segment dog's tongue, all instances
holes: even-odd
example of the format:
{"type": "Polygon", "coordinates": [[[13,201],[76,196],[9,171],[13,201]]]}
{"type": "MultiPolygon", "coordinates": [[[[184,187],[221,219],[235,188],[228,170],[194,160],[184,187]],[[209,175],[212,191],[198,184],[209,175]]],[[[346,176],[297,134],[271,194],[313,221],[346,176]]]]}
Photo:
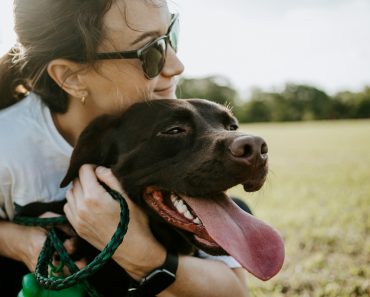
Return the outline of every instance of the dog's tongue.
{"type": "Polygon", "coordinates": [[[271,227],[241,209],[229,198],[225,195],[219,195],[221,196],[211,200],[186,197],[182,197],[194,211],[200,219],[211,237],[219,245],[230,255],[234,257],[242,266],[259,279],[264,280],[268,280],[280,271],[284,261],[284,244],[279,234],[271,227]]]}

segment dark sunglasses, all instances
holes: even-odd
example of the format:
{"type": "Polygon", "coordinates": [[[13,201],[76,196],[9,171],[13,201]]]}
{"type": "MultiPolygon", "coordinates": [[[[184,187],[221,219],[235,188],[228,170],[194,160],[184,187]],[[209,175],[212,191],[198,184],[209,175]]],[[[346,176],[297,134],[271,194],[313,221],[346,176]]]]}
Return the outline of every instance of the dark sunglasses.
{"type": "Polygon", "coordinates": [[[179,21],[178,14],[171,14],[171,22],[168,30],[166,34],[156,39],[145,45],[141,48],[137,50],[129,51],[114,52],[102,53],[97,53],[97,59],[101,60],[106,59],[140,59],[142,66],[144,72],[147,79],[152,79],[159,75],[165,65],[167,48],[168,43],[176,53],[177,51],[177,47],[179,28],[179,21]]]}

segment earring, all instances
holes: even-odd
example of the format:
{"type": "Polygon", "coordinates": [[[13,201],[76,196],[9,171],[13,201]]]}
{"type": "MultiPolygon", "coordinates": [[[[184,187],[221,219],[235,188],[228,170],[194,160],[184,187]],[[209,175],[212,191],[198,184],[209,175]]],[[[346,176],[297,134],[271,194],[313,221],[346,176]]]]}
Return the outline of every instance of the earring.
{"type": "Polygon", "coordinates": [[[82,96],[81,101],[81,102],[84,106],[86,101],[86,96],[82,96]]]}

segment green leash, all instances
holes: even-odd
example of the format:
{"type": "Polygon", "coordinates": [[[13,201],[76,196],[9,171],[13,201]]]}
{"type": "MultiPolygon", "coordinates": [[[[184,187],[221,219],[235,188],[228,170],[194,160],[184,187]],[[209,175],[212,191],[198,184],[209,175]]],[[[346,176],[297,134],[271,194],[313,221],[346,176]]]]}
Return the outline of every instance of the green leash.
{"type": "Polygon", "coordinates": [[[92,286],[88,284],[86,279],[92,275],[104,265],[112,256],[118,247],[122,242],[127,231],[129,220],[129,212],[127,203],[123,197],[116,191],[109,188],[103,184],[108,193],[116,200],[120,203],[121,210],[120,213],[120,220],[116,230],[110,241],[97,257],[85,267],[80,270],[69,256],[57,234],[55,226],[62,224],[69,223],[65,217],[45,218],[21,217],[15,217],[13,222],[28,226],[34,226],[51,227],[47,236],[45,243],[39,256],[37,265],[35,271],[34,276],[41,287],[51,290],[61,290],[82,284],[90,296],[95,297],[100,296],[92,286]],[[52,274],[48,276],[48,268],[52,260],[54,252],[57,252],[62,262],[67,266],[72,275],[65,277],[56,276],[52,274]]]}

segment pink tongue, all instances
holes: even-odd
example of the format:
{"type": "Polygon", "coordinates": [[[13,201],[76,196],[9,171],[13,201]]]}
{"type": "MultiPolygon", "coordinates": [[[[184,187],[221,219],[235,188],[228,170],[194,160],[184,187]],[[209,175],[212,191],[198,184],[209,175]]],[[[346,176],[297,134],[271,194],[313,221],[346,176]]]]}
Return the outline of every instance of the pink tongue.
{"type": "Polygon", "coordinates": [[[271,227],[241,209],[229,198],[225,195],[219,195],[221,196],[211,200],[186,197],[182,197],[194,211],[203,223],[207,231],[214,241],[239,262],[242,266],[259,279],[264,280],[268,280],[280,271],[284,261],[284,244],[279,234],[271,227]]]}

